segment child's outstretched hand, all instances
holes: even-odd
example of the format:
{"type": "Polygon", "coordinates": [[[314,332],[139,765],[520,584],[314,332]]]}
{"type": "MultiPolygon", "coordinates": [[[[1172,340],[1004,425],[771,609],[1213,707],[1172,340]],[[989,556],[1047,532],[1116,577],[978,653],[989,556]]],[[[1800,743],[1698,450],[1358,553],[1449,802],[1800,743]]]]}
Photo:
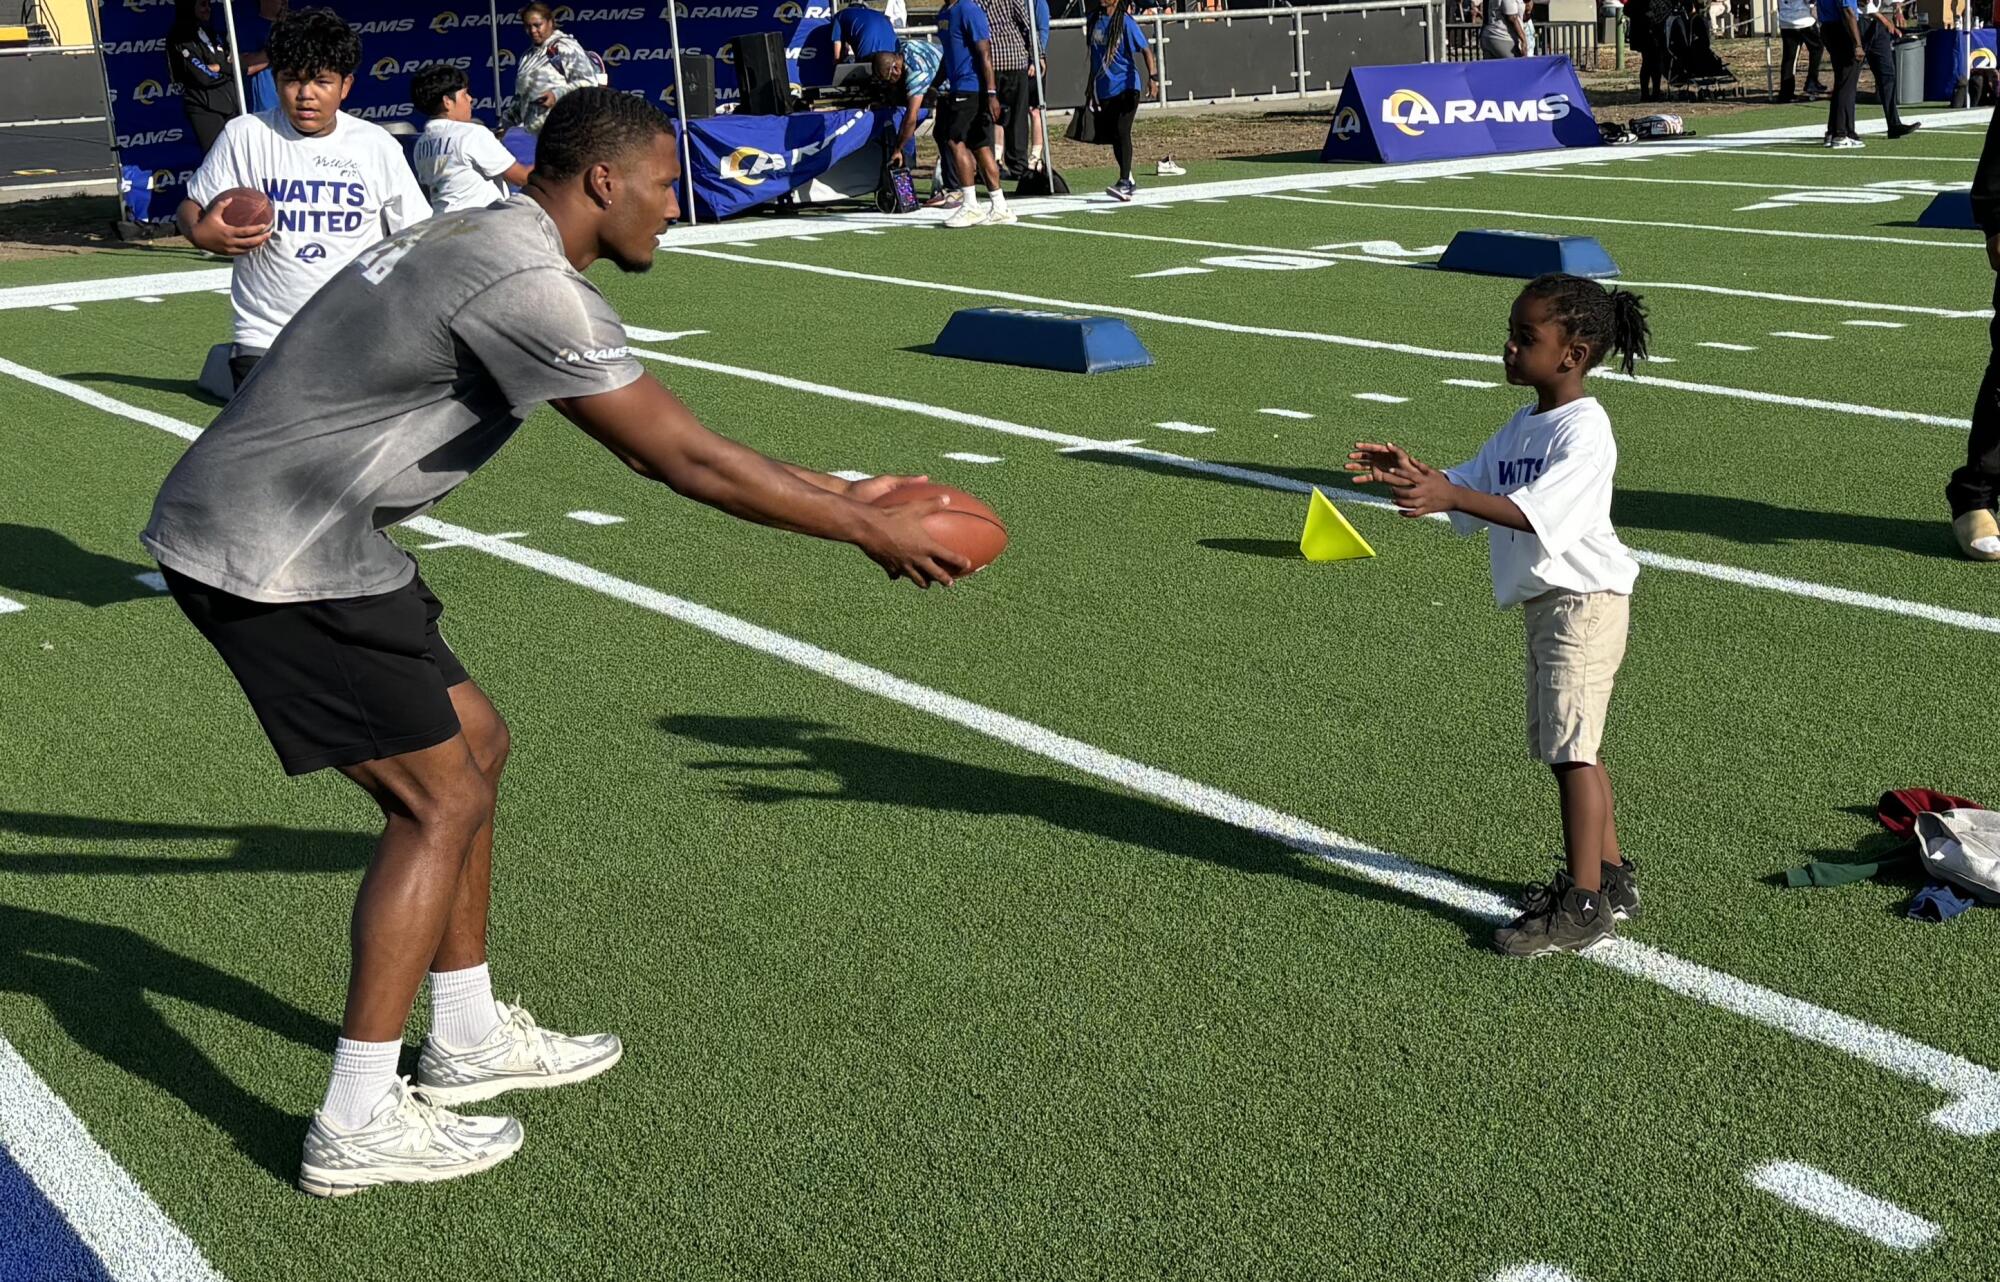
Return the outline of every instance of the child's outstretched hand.
{"type": "Polygon", "coordinates": [[[1356,484],[1381,483],[1391,487],[1393,500],[1404,516],[1421,517],[1454,510],[1453,492],[1456,488],[1445,474],[1411,457],[1403,448],[1392,443],[1364,443],[1357,443],[1346,466],[1356,484]]]}

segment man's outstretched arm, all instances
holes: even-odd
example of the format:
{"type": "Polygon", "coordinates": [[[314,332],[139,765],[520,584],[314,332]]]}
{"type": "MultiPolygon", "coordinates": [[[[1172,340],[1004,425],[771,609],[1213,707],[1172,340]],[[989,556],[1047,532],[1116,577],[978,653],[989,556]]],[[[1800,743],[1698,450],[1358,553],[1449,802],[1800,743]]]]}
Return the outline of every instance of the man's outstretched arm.
{"type": "Polygon", "coordinates": [[[924,531],[922,518],[945,507],[945,500],[931,499],[889,508],[875,507],[871,500],[893,487],[899,478],[877,478],[858,487],[838,478],[781,463],[708,430],[667,388],[646,375],[614,391],[553,402],[554,407],[640,475],[664,483],[678,493],[753,523],[855,545],[894,578],[907,578],[921,586],[948,584],[970,564],[924,531]]]}

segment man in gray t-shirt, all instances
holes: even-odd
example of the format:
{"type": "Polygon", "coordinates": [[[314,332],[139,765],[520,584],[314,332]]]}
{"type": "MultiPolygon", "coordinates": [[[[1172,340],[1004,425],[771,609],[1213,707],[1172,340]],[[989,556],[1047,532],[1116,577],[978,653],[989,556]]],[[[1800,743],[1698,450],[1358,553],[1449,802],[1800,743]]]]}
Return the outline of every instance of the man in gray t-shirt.
{"type": "Polygon", "coordinates": [[[909,477],[850,482],[776,462],[709,432],[630,356],[619,317],[580,270],[600,258],[645,271],[675,206],[679,169],[668,121],[640,97],[586,88],[566,96],[549,117],[526,191],[503,206],[425,221],[368,251],[325,285],[285,329],[252,379],[167,476],[143,536],[179,605],[231,668],[289,774],[335,766],[375,798],[387,820],[352,917],[353,967],[329,1091],[307,1134],[300,1187],[330,1197],[389,1182],[431,1182],[488,1168],[519,1148],[520,1126],[509,1118],[459,1117],[446,1106],[583,1080],[613,1067],[623,1050],[613,1035],[558,1035],[492,995],[485,943],[495,794],[508,749],[508,728],[437,631],[442,607],[386,528],[430,509],[498,451],[537,404],[551,404],[641,475],[744,519],[856,545],[894,577],[948,585],[968,564],[921,527],[941,501],[874,505],[909,477]],[[428,971],[433,1015],[413,1089],[396,1075],[404,1027],[428,971]]]}

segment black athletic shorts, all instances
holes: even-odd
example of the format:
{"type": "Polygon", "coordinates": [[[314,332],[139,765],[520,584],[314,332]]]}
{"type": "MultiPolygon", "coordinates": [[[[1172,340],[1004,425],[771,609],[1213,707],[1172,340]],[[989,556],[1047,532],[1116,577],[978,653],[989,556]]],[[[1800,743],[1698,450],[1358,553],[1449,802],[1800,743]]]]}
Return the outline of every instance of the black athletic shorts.
{"type": "Polygon", "coordinates": [[[470,678],[439,632],[442,605],[418,575],[400,589],[373,596],[272,605],[244,600],[162,567],[169,590],[187,617],[218,652],[240,684],[288,775],[381,759],[437,745],[459,733],[460,724],[447,691],[470,678]]]}
{"type": "Polygon", "coordinates": [[[964,144],[972,150],[991,149],[994,141],[994,125],[990,113],[989,101],[982,93],[966,95],[947,95],[939,102],[939,118],[934,130],[947,140],[964,144]]]}

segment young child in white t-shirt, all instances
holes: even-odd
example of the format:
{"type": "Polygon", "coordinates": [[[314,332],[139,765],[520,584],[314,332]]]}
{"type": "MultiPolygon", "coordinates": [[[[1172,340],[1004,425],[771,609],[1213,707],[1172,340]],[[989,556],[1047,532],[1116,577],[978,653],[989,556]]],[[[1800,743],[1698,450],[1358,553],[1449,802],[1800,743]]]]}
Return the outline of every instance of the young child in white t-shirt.
{"type": "Polygon", "coordinates": [[[473,122],[473,103],[467,72],[448,63],[424,67],[411,79],[412,104],[429,120],[411,155],[417,181],[427,194],[435,215],[485,207],[508,198],[527,181],[530,170],[490,130],[473,122]]]}
{"type": "Polygon", "coordinates": [[[1583,387],[1587,373],[1614,352],[1628,374],[1645,352],[1650,330],[1639,297],[1577,276],[1544,275],[1526,286],[1513,305],[1503,361],[1509,383],[1534,388],[1538,401],[1519,410],[1467,464],[1442,471],[1426,466],[1395,444],[1357,443],[1347,466],[1357,483],[1384,483],[1406,517],[1446,514],[1461,534],[1490,526],[1490,561],[1495,594],[1500,607],[1523,606],[1528,642],[1527,730],[1531,753],[1553,770],[1560,795],[1567,867],[1548,883],[1529,887],[1519,916],[1494,934],[1495,947],[1513,957],[1587,948],[1612,934],[1614,920],[1638,915],[1636,874],[1618,846],[1611,784],[1599,754],[1610,694],[1625,651],[1630,597],[1639,568],[1612,528],[1610,515],[1617,450],[1608,415],[1583,387]]]}
{"type": "Polygon", "coordinates": [[[280,105],[275,110],[232,118],[190,182],[177,216],[183,232],[196,247],[234,258],[231,291],[234,317],[231,371],[239,388],[284,326],[329,279],[366,248],[430,215],[430,208],[395,138],[381,127],[339,110],[352,88],[361,48],[353,29],[328,10],[307,10],[282,17],[270,32],[268,48],[280,105]],[[276,221],[264,227],[236,228],[223,221],[223,207],[210,208],[220,194],[237,186],[262,190],[272,201],[276,221]]]}

